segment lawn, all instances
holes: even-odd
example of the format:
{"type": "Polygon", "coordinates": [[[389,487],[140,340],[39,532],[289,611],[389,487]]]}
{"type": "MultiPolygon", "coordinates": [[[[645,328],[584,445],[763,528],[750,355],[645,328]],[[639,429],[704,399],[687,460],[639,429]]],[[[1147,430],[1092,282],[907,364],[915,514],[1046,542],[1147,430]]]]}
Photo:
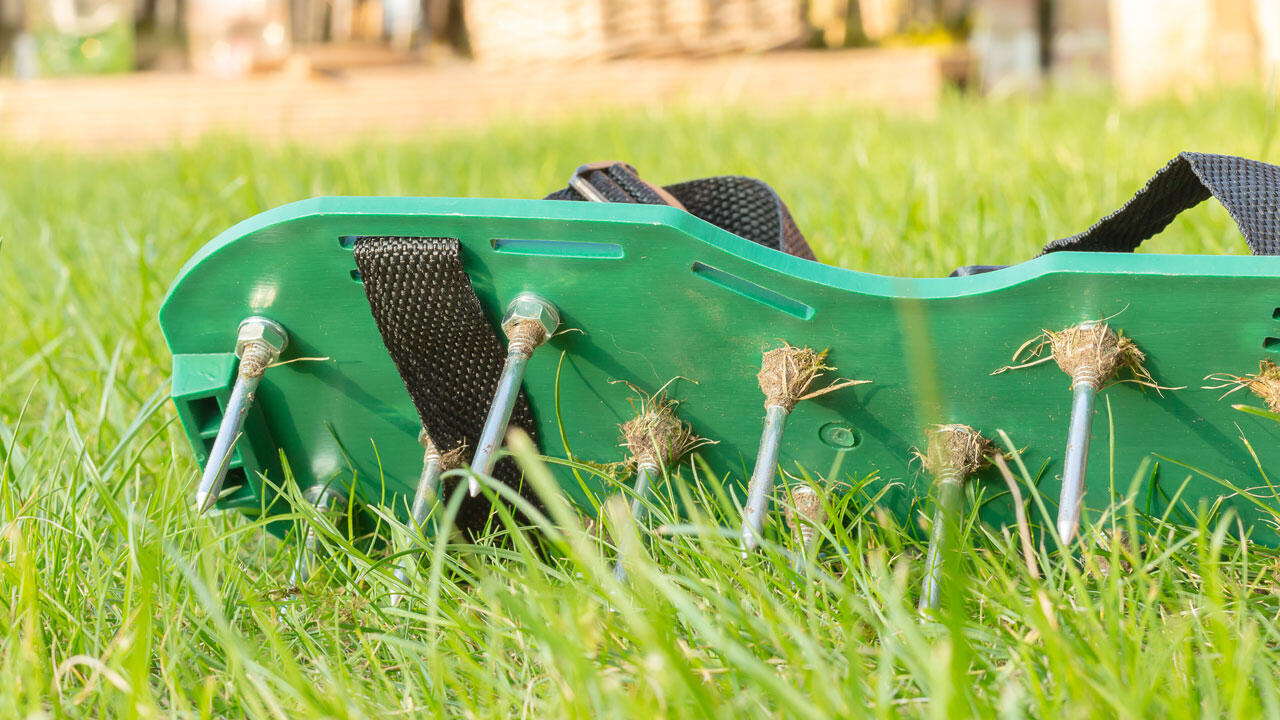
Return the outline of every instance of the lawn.
{"type": "MultiPolygon", "coordinates": [[[[622,523],[615,532],[632,569],[628,585],[613,581],[607,550],[571,509],[551,503],[552,524],[473,544],[430,545],[414,594],[394,608],[386,560],[329,533],[325,541],[341,560],[294,597],[285,592],[295,547],[268,538],[252,521],[236,517],[195,518],[191,506],[197,469],[167,398],[169,359],[154,318],[165,290],[184,260],[223,228],[264,209],[318,194],[395,194],[536,197],[558,188],[580,162],[625,158],[659,183],[730,172],[762,177],[777,187],[824,262],[882,274],[944,275],[959,264],[1017,262],[1034,256],[1045,242],[1080,231],[1115,208],[1179,150],[1222,152],[1278,161],[1276,106],[1264,95],[1236,90],[1124,110],[1098,91],[1078,91],[1034,99],[983,101],[949,96],[933,119],[903,118],[843,107],[653,111],[525,126],[509,122],[461,133],[330,147],[261,146],[225,136],[188,148],[120,156],[84,156],[0,146],[0,717],[405,717],[435,714],[475,717],[933,716],[1146,717],[1280,716],[1280,630],[1276,552],[1232,541],[1224,528],[1200,526],[1139,535],[1132,505],[1123,503],[1073,559],[1042,553],[1039,578],[1022,562],[1016,535],[970,522],[968,551],[941,615],[925,621],[915,609],[924,552],[917,535],[870,508],[830,530],[822,559],[801,577],[778,552],[743,560],[728,539],[704,532],[652,539],[645,549],[622,523]]],[[[1163,252],[1243,253],[1246,247],[1220,206],[1189,212],[1150,247],[1163,252]]],[[[535,482],[546,472],[527,448],[521,458],[535,482]]]]}

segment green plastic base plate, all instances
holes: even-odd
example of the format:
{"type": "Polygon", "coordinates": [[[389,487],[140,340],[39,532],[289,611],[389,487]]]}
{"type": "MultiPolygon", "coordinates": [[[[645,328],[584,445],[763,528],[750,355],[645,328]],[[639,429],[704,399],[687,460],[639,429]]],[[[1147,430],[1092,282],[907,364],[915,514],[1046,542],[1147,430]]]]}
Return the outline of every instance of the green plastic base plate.
{"type": "MultiPolygon", "coordinates": [[[[557,304],[565,329],[533,356],[525,382],[547,455],[603,463],[622,459],[617,426],[635,414],[629,382],[649,392],[680,376],[670,390],[697,433],[718,442],[698,452],[739,491],[750,473],[764,413],[756,377],[762,352],[781,343],[829,349],[836,376],[873,381],[798,404],[788,423],[780,461],[783,471],[867,476],[892,486],[881,504],[904,519],[931,483],[913,454],[931,423],[967,423],[990,437],[1008,431],[1049,502],[1057,497],[1070,403],[1069,379],[1052,362],[992,376],[1025,342],[1043,332],[1106,317],[1147,352],[1149,370],[1168,390],[1160,394],[1133,384],[1114,384],[1099,395],[1086,503],[1094,513],[1110,504],[1145,461],[1157,460],[1138,492],[1146,510],[1161,514],[1176,496],[1180,514],[1191,518],[1201,503],[1236,511],[1250,527],[1278,499],[1258,467],[1280,467],[1280,424],[1236,410],[1203,380],[1211,372],[1248,373],[1280,347],[1280,257],[1056,253],[996,272],[962,278],[905,279],[865,274],[805,261],[748,242],[672,207],[519,200],[334,197],[287,205],[242,222],[213,240],[183,268],[160,313],[161,324],[174,360],[173,398],[200,462],[204,461],[233,379],[236,325],[246,316],[263,315],[284,324],[291,336],[284,363],[266,372],[229,480],[238,486],[220,505],[254,512],[272,502],[265,489],[281,480],[283,455],[300,486],[351,482],[364,502],[394,506],[402,516],[422,463],[417,414],[372,319],[351,249],[357,236],[456,237],[475,292],[496,327],[506,303],[521,291],[533,291],[557,304]],[[1245,498],[1217,479],[1254,493],[1245,498]]],[[[1013,517],[1006,497],[983,507],[983,518],[1000,525],[1013,517]]],[[[567,470],[561,480],[565,493],[584,502],[584,490],[567,470]]],[[[1259,523],[1251,532],[1255,541],[1275,545],[1276,531],[1259,523]]],[[[597,479],[584,474],[590,490],[601,490],[597,479]]]]}

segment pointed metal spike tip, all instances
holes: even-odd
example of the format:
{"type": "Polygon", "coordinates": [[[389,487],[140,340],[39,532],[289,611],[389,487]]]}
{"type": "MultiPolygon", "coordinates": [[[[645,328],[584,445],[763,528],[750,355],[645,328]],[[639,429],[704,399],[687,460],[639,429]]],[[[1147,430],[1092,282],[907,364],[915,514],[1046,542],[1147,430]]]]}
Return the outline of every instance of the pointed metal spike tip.
{"type": "MultiPolygon", "coordinates": [[[[312,505],[319,514],[332,514],[335,524],[346,510],[348,502],[347,496],[332,486],[324,485],[308,487],[302,494],[304,499],[312,505]]],[[[318,537],[314,525],[308,524],[305,533],[303,543],[290,576],[290,585],[298,587],[307,582],[311,575],[314,559],[318,552],[318,537]]]]}
{"type": "MultiPolygon", "coordinates": [[[[554,334],[560,323],[558,309],[550,302],[532,293],[522,293],[509,304],[502,322],[502,327],[508,338],[507,355],[471,465],[474,475],[491,475],[502,442],[519,394],[527,363],[534,351],[554,334]]],[[[469,479],[469,495],[475,498],[480,492],[480,481],[474,476],[469,479]]]]}
{"type": "Polygon", "coordinates": [[[241,322],[238,329],[235,352],[240,359],[236,380],[224,412],[220,426],[196,492],[196,509],[201,515],[214,505],[221,494],[236,441],[242,431],[245,421],[254,401],[257,388],[267,367],[274,363],[288,344],[289,335],[280,324],[264,317],[250,317],[241,322]]]}
{"type": "MultiPolygon", "coordinates": [[[[443,467],[443,460],[440,452],[423,429],[419,435],[419,441],[424,449],[423,468],[418,481],[410,509],[409,528],[415,532],[420,532],[425,523],[433,502],[438,495],[443,467]]],[[[408,586],[409,572],[416,559],[416,555],[408,554],[401,559],[394,572],[395,579],[408,586]]],[[[389,600],[392,605],[398,604],[402,597],[402,593],[394,593],[389,600]]]]}
{"type": "Polygon", "coordinates": [[[741,540],[745,555],[758,547],[762,536],[764,523],[773,492],[782,439],[789,409],[774,405],[766,408],[765,421],[760,446],[748,488],[748,498],[744,508],[741,533],[741,540]]]}

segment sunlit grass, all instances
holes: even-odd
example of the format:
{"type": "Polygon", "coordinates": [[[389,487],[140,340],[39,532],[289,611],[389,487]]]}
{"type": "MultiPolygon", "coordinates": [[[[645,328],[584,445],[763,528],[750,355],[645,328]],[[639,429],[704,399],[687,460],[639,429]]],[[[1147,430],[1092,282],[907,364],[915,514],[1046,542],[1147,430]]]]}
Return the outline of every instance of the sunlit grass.
{"type": "MultiPolygon", "coordinates": [[[[1120,110],[1096,93],[988,103],[949,97],[935,119],[900,118],[838,107],[603,115],[548,125],[504,125],[410,142],[371,141],[342,147],[266,147],[223,138],[185,149],[118,157],[87,157],[7,147],[0,159],[0,717],[414,716],[428,713],[482,717],[929,716],[1152,717],[1280,715],[1277,556],[1195,516],[1172,525],[1143,516],[1128,476],[1116,478],[1118,502],[1073,562],[1040,548],[1038,579],[1023,562],[1016,534],[978,523],[968,503],[967,551],[950,581],[941,616],[925,622],[915,609],[922,564],[918,534],[874,509],[875,479],[840,477],[857,490],[833,497],[820,555],[795,572],[785,537],[745,561],[724,527],[736,523],[736,508],[696,464],[661,486],[650,524],[673,531],[639,536],[607,497],[598,516],[585,517],[554,501],[532,530],[498,517],[489,537],[471,544],[421,543],[422,563],[408,599],[392,608],[391,556],[311,514],[332,562],[297,598],[284,594],[295,547],[266,538],[254,521],[194,517],[190,508],[196,466],[165,395],[169,361],[154,318],[164,290],[184,260],[219,230],[266,208],[321,193],[538,197],[560,186],[578,163],[602,159],[626,159],[658,183],[731,172],[761,177],[776,186],[825,262],[884,274],[943,275],[959,264],[1024,261],[1051,239],[1079,232],[1116,207],[1179,150],[1215,151],[1279,161],[1273,104],[1258,93],[1224,92],[1198,101],[1120,110]],[[625,586],[612,577],[615,546],[630,571],[625,586]],[[676,518],[670,508],[683,496],[696,513],[676,518]]],[[[1244,244],[1217,205],[1188,213],[1149,249],[1167,252],[1245,252],[1244,244]]],[[[517,447],[533,484],[549,482],[531,449],[517,447]]],[[[1037,469],[1014,466],[1028,486],[1037,469]]]]}

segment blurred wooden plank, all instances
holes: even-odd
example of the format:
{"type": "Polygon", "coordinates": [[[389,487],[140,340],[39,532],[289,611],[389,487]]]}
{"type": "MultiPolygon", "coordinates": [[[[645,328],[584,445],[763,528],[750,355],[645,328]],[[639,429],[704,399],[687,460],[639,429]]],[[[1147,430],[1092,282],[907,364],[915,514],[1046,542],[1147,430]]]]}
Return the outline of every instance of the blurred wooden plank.
{"type": "Polygon", "coordinates": [[[368,134],[403,136],[438,128],[471,128],[493,120],[551,118],[606,107],[656,107],[677,103],[703,107],[739,104],[768,109],[784,104],[851,103],[915,113],[933,113],[941,90],[940,63],[934,51],[912,50],[793,52],[696,61],[653,59],[490,72],[473,66],[364,68],[329,77],[258,76],[241,79],[212,79],[182,74],[140,74],[127,76],[0,82],[0,142],[110,151],[193,141],[212,132],[231,132],[267,140],[338,141],[368,134]]]}

